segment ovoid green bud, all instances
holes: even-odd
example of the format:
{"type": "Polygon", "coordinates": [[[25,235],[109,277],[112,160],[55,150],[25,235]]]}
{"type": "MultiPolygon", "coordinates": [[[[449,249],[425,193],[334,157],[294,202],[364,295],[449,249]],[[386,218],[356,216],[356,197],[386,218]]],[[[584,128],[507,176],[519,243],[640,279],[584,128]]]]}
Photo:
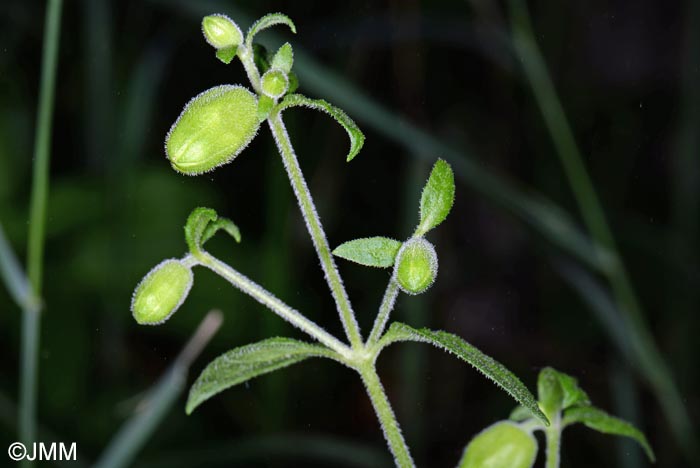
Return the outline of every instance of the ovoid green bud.
{"type": "Polygon", "coordinates": [[[188,175],[200,174],[231,161],[244,149],[255,136],[260,125],[257,115],[257,97],[244,87],[229,85],[222,85],[210,89],[193,98],[185,107],[171,128],[166,138],[165,145],[167,156],[175,170],[188,175]]]}
{"type": "Polygon", "coordinates": [[[533,466],[537,452],[537,444],[535,439],[532,435],[513,423],[507,422],[499,422],[487,428],[473,438],[467,447],[458,468],[529,468],[533,466]]]}
{"type": "Polygon", "coordinates": [[[215,14],[204,17],[202,23],[202,30],[205,38],[208,43],[217,49],[236,47],[243,42],[243,35],[239,27],[227,16],[220,14],[215,14]]]}
{"type": "Polygon", "coordinates": [[[286,74],[282,71],[278,69],[269,69],[262,77],[262,89],[265,95],[275,99],[284,95],[288,89],[289,85],[289,81],[286,74]]]}
{"type": "Polygon", "coordinates": [[[394,269],[395,279],[403,291],[413,295],[422,293],[430,287],[436,278],[438,269],[438,264],[437,255],[433,245],[423,238],[412,238],[404,243],[397,254],[394,269]]]}
{"type": "Polygon", "coordinates": [[[162,262],[152,269],[143,279],[136,288],[132,299],[131,308],[135,320],[140,324],[154,325],[162,323],[168,319],[182,304],[190,291],[193,281],[193,272],[178,259],[169,259],[162,262]]]}

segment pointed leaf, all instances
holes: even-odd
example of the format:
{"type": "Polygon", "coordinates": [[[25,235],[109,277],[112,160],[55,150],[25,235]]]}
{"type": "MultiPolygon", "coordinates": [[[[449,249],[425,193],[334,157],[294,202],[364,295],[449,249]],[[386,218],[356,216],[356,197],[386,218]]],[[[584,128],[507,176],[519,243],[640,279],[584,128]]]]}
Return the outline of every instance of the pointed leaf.
{"type": "Polygon", "coordinates": [[[440,158],[434,165],[428,180],[423,190],[420,205],[420,222],[415,234],[417,236],[422,236],[445,220],[451,209],[454,202],[455,193],[454,174],[449,164],[440,158]]]}
{"type": "Polygon", "coordinates": [[[202,403],[222,391],[256,377],[294,364],[310,357],[325,357],[334,358],[334,353],[325,347],[286,338],[271,338],[260,342],[233,349],[213,360],[204,370],[191,387],[186,407],[187,415],[202,403]]]}
{"type": "Polygon", "coordinates": [[[296,31],[296,27],[290,18],[283,14],[279,13],[272,13],[264,16],[257,20],[249,29],[246,38],[246,47],[252,48],[254,37],[260,32],[272,26],[279,24],[284,24],[288,26],[294,34],[296,31]]]}
{"type": "Polygon", "coordinates": [[[293,50],[291,45],[287,42],[280,47],[272,59],[271,63],[271,67],[279,69],[283,71],[288,74],[291,70],[293,65],[293,50]]]}
{"type": "Polygon", "coordinates": [[[209,224],[218,218],[216,211],[210,208],[198,207],[192,211],[188,218],[184,229],[185,231],[185,238],[190,251],[194,254],[200,251],[202,243],[203,243],[202,238],[206,229],[209,224]]]}
{"type": "Polygon", "coordinates": [[[402,323],[394,322],[380,341],[380,346],[383,347],[398,341],[410,341],[430,343],[457,356],[470,364],[504,390],[548,427],[549,422],[540,409],[534,397],[524,384],[511,372],[501,364],[485,354],[456,335],[442,331],[435,331],[427,329],[415,329],[402,323]]]}
{"type": "Polygon", "coordinates": [[[351,147],[346,159],[349,163],[359,152],[364,144],[364,135],[352,119],[342,110],[321,99],[315,100],[299,94],[288,94],[277,106],[277,111],[281,112],[291,107],[299,106],[303,106],[329,113],[347,132],[351,143],[351,147]]]}
{"type": "Polygon", "coordinates": [[[562,408],[566,409],[573,406],[584,405],[590,405],[590,400],[586,392],[579,387],[577,379],[567,374],[557,371],[559,380],[563,393],[563,397],[562,408]]]}
{"type": "Polygon", "coordinates": [[[562,410],[563,392],[558,376],[558,372],[548,367],[541,370],[538,376],[538,398],[541,408],[548,418],[553,418],[562,410]]]}
{"type": "Polygon", "coordinates": [[[334,255],[366,266],[385,268],[391,267],[402,244],[401,242],[385,237],[373,237],[369,238],[362,238],[346,242],[337,247],[333,252],[334,255]]]}
{"type": "Polygon", "coordinates": [[[234,46],[232,47],[228,47],[217,50],[215,56],[221,61],[226,64],[230,63],[236,55],[239,46],[234,46]]]}
{"type": "Polygon", "coordinates": [[[219,217],[214,221],[209,223],[201,236],[201,246],[219,231],[222,230],[227,233],[239,244],[241,240],[241,236],[239,228],[228,218],[219,217]]]}
{"type": "Polygon", "coordinates": [[[602,410],[589,406],[584,406],[580,407],[575,407],[565,410],[562,424],[567,425],[577,423],[582,423],[588,427],[602,433],[622,436],[631,438],[638,442],[642,447],[651,461],[655,461],[655,456],[651,447],[644,434],[631,424],[623,420],[608,414],[602,410]]]}

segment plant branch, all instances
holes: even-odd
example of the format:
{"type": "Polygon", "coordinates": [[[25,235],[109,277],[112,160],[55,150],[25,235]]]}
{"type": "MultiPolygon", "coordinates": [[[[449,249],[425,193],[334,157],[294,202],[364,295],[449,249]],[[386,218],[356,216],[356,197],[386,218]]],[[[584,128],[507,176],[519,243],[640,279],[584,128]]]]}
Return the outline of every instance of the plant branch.
{"type": "Polygon", "coordinates": [[[394,457],[396,465],[400,468],[414,468],[415,466],[408,447],[404,439],[398,422],[393,412],[392,408],[377,374],[373,362],[367,362],[357,369],[364,384],[380,423],[386,440],[394,457]]]}
{"type": "Polygon", "coordinates": [[[238,56],[243,65],[252,87],[253,87],[257,94],[261,95],[262,94],[260,73],[255,64],[254,57],[254,53],[253,49],[247,47],[243,44],[240,44],[238,50],[238,56]]]}
{"type": "MultiPolygon", "coordinates": [[[[41,297],[46,217],[49,180],[49,168],[52,122],[62,4],[62,0],[50,0],[47,5],[45,16],[43,48],[38,110],[36,123],[34,157],[30,206],[27,260],[27,273],[34,297],[41,297]]],[[[36,306],[25,307],[23,312],[21,358],[19,429],[20,440],[26,444],[34,442],[36,438],[36,402],[39,346],[40,334],[40,308],[36,306]]]]}
{"type": "Polygon", "coordinates": [[[545,468],[559,468],[560,460],[561,430],[562,431],[560,415],[558,415],[551,421],[551,425],[545,429],[546,441],[546,459],[545,468]]]}
{"type": "Polygon", "coordinates": [[[305,332],[344,357],[349,358],[351,354],[351,349],[312,321],[308,319],[298,311],[289,306],[265,289],[228,265],[206,252],[202,252],[198,259],[188,256],[184,261],[205,266],[229,282],[235,287],[270,309],[282,318],[305,332]]]}
{"type": "Polygon", "coordinates": [[[366,347],[371,347],[377,343],[383,333],[390,315],[394,307],[399,291],[398,283],[392,278],[388,284],[377,316],[370,334],[367,340],[366,347]]]}
{"type": "Polygon", "coordinates": [[[303,175],[280,113],[276,111],[269,117],[268,122],[281,155],[292,186],[317,253],[328,284],[337,306],[345,332],[354,349],[362,348],[362,339],[357,322],[339,273],[335,263],[311,195],[303,175]]]}

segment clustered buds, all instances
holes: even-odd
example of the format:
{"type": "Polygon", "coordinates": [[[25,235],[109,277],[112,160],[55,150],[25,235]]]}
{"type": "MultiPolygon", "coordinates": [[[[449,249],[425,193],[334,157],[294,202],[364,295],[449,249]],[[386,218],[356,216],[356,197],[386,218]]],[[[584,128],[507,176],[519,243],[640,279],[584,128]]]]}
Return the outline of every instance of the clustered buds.
{"type": "Polygon", "coordinates": [[[169,259],[162,262],[152,269],[143,279],[136,288],[132,299],[131,308],[134,317],[138,324],[154,325],[162,323],[168,319],[182,304],[190,291],[193,281],[193,275],[190,268],[177,259],[169,259]]]}
{"type": "Polygon", "coordinates": [[[260,123],[257,117],[257,97],[247,89],[240,86],[222,85],[210,89],[193,98],[186,106],[168,133],[165,144],[167,156],[175,170],[188,175],[200,174],[231,161],[243,150],[256,135],[260,123]]]}
{"type": "Polygon", "coordinates": [[[400,249],[396,257],[394,269],[394,276],[396,281],[403,291],[409,294],[416,295],[426,291],[434,282],[436,278],[438,269],[438,261],[436,252],[434,246],[429,242],[423,238],[412,238],[404,243],[400,249]]]}

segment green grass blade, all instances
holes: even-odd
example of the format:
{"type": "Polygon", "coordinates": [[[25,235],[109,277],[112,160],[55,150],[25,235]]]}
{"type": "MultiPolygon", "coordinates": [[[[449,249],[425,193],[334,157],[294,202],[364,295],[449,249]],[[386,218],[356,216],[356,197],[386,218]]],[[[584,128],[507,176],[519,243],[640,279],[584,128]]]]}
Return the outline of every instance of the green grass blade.
{"type": "Polygon", "coordinates": [[[21,267],[17,258],[5,235],[1,223],[0,225],[0,273],[8,291],[13,299],[19,307],[24,308],[34,307],[38,301],[34,297],[29,281],[21,267]]]}
{"type": "MultiPolygon", "coordinates": [[[[35,297],[41,297],[49,179],[49,167],[56,75],[57,69],[62,7],[62,0],[52,0],[47,3],[45,15],[44,34],[38,109],[35,133],[35,141],[31,196],[30,203],[27,257],[27,273],[35,297]]],[[[38,306],[25,308],[23,312],[22,330],[20,392],[19,439],[26,444],[36,442],[36,409],[40,328],[40,310],[38,306]]],[[[25,465],[30,465],[34,462],[25,460],[25,465]]]]}
{"type": "Polygon", "coordinates": [[[185,389],[188,369],[193,361],[221,326],[222,318],[221,311],[211,311],[207,315],[173,364],[169,367],[155,385],[149,391],[141,406],[137,411],[120,429],[109,443],[96,463],[93,468],[119,468],[130,466],[138,453],[155,432],[163,420],[185,389]]]}
{"type": "Polygon", "coordinates": [[[511,0],[510,5],[514,46],[543,117],[587,228],[595,242],[603,247],[613,260],[604,271],[611,286],[617,307],[623,318],[623,325],[632,339],[631,348],[638,370],[650,385],[670,424],[677,439],[688,456],[697,458],[694,430],[671,372],[656,344],[622,261],[611,230],[605,218],[604,212],[575,140],[574,135],[536,42],[526,4],[519,0],[511,0]]]}

